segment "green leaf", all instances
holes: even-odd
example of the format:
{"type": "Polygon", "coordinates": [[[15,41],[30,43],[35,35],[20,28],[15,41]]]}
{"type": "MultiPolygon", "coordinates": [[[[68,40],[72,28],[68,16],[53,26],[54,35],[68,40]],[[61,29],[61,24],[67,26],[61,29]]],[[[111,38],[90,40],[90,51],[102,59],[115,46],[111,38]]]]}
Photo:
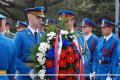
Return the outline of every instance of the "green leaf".
{"type": "Polygon", "coordinates": [[[35,45],[31,48],[30,49],[30,50],[32,54],[29,56],[31,60],[32,59],[35,63],[37,61],[36,58],[36,53],[37,55],[39,45],[35,45]]]}
{"type": "Polygon", "coordinates": [[[67,26],[64,24],[69,20],[65,18],[65,19],[60,20],[60,26],[61,30],[66,30],[67,26]]]}
{"type": "Polygon", "coordinates": [[[46,27],[46,32],[49,33],[49,32],[53,32],[57,33],[58,29],[56,25],[54,24],[50,24],[52,25],[48,25],[47,29],[46,27]]]}

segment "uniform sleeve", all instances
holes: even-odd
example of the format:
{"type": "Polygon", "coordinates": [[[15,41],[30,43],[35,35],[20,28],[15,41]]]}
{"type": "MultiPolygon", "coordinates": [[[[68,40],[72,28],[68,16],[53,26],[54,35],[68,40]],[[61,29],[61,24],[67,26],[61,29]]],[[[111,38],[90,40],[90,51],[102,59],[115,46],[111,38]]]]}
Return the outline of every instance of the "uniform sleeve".
{"type": "Polygon", "coordinates": [[[17,32],[15,38],[14,39],[17,51],[17,57],[19,58],[21,56],[21,52],[22,48],[21,50],[22,46],[22,38],[19,32],[17,32]]]}
{"type": "Polygon", "coordinates": [[[17,69],[20,73],[24,74],[28,74],[31,70],[31,68],[26,65],[23,61],[20,60],[22,59],[20,59],[22,55],[21,53],[23,45],[22,34],[21,35],[18,31],[16,34],[16,35],[15,39],[14,39],[17,51],[16,50],[17,54],[17,69]]]}
{"type": "Polygon", "coordinates": [[[94,48],[93,53],[94,58],[93,56],[93,60],[92,64],[93,62],[92,68],[92,72],[96,72],[97,71],[98,59],[97,57],[98,53],[97,51],[98,39],[96,39],[94,48]]]}
{"type": "Polygon", "coordinates": [[[112,74],[115,74],[116,73],[116,69],[118,65],[120,54],[120,50],[119,52],[120,48],[120,41],[118,42],[117,42],[115,46],[113,51],[112,56],[111,66],[112,70],[110,70],[112,74]]]}
{"type": "MultiPolygon", "coordinates": [[[[11,50],[11,56],[10,60],[11,58],[8,70],[8,72],[6,73],[11,74],[15,74],[16,72],[16,63],[17,59],[16,48],[14,42],[12,40],[13,43],[10,48],[11,48],[10,52],[11,50]]],[[[10,78],[8,79],[13,80],[13,77],[16,75],[13,75],[8,77],[10,78]]]]}

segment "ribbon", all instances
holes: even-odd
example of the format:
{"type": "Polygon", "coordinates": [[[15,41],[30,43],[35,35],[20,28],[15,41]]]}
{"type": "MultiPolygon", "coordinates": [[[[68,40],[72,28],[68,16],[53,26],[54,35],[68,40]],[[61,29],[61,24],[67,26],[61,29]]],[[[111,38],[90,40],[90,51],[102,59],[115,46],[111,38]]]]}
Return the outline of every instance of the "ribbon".
{"type": "MultiPolygon", "coordinates": [[[[55,73],[58,74],[58,34],[56,35],[55,48],[55,73]]],[[[58,80],[58,75],[56,75],[55,78],[55,80],[58,80]]]]}

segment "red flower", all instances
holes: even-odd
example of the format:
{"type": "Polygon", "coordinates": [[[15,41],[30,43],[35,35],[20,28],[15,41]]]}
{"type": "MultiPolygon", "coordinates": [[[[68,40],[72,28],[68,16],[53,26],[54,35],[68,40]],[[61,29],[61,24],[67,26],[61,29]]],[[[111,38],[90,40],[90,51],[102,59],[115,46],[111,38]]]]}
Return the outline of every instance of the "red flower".
{"type": "Polygon", "coordinates": [[[66,80],[74,80],[72,77],[68,77],[66,80]]]}
{"type": "Polygon", "coordinates": [[[72,42],[72,46],[76,46],[75,42],[72,42]]]}
{"type": "Polygon", "coordinates": [[[74,68],[68,68],[67,70],[67,74],[73,74],[74,72],[74,68]]]}
{"type": "Polygon", "coordinates": [[[80,64],[78,60],[75,64],[75,67],[78,68],[79,68],[80,64]]]}
{"type": "Polygon", "coordinates": [[[52,43],[54,47],[56,43],[56,42],[57,41],[53,41],[52,43]]]}
{"type": "Polygon", "coordinates": [[[67,62],[70,63],[74,63],[75,59],[75,58],[74,54],[68,54],[67,57],[67,62]]]}
{"type": "Polygon", "coordinates": [[[60,58],[65,58],[67,56],[67,52],[66,51],[62,49],[61,51],[60,58]]]}
{"type": "Polygon", "coordinates": [[[58,63],[60,67],[64,68],[66,65],[66,60],[64,59],[60,59],[58,63]]]}
{"type": "Polygon", "coordinates": [[[68,53],[73,53],[74,51],[74,49],[70,46],[69,45],[66,49],[68,53]]]}
{"type": "Polygon", "coordinates": [[[80,59],[79,58],[79,53],[77,52],[74,53],[76,60],[80,59]]]}
{"type": "Polygon", "coordinates": [[[46,60],[45,64],[47,68],[48,67],[49,68],[53,66],[54,64],[53,60],[46,60]]]}
{"type": "Polygon", "coordinates": [[[63,75],[67,73],[66,72],[65,70],[59,70],[59,74],[63,74],[61,75],[57,76],[62,79],[66,77],[66,75],[63,75]]]}

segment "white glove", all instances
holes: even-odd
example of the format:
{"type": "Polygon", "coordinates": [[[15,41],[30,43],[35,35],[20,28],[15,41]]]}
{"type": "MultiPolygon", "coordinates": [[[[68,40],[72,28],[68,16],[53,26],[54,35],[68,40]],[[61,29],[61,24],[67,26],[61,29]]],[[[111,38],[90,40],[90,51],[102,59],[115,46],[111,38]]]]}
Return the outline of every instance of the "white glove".
{"type": "Polygon", "coordinates": [[[29,72],[29,76],[30,76],[32,80],[34,80],[35,76],[34,74],[34,70],[32,70],[29,72]]]}
{"type": "Polygon", "coordinates": [[[19,73],[17,70],[16,72],[13,80],[17,80],[16,79],[19,73]]]}
{"type": "Polygon", "coordinates": [[[96,72],[92,72],[94,73],[90,73],[90,80],[94,79],[95,80],[96,73],[95,75],[96,72]]]}
{"type": "Polygon", "coordinates": [[[110,73],[108,73],[108,75],[106,79],[107,80],[112,80],[111,76],[110,78],[110,73]]]}

